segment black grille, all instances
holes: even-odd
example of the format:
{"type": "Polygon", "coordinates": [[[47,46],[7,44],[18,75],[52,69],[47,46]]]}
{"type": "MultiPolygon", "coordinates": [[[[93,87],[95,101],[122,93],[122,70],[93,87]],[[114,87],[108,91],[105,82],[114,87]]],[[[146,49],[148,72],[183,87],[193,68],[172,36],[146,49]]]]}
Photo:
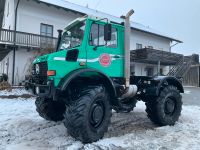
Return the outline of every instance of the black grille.
{"type": "Polygon", "coordinates": [[[39,67],[39,73],[40,74],[36,73],[36,64],[34,64],[32,68],[33,82],[37,84],[41,84],[46,85],[47,83],[47,71],[48,69],[47,62],[40,62],[42,63],[38,63],[39,67]]]}

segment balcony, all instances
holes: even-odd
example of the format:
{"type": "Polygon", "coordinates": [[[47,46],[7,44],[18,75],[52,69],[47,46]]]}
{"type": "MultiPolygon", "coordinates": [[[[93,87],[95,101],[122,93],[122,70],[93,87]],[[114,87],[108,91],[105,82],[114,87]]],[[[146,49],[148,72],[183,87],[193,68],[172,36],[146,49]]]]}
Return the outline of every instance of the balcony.
{"type": "Polygon", "coordinates": [[[158,64],[159,60],[161,65],[170,66],[175,65],[181,58],[182,60],[184,56],[181,54],[173,53],[165,51],[158,50],[146,48],[142,49],[134,50],[131,51],[131,62],[147,63],[150,64],[158,64]]]}
{"type": "Polygon", "coordinates": [[[29,33],[17,31],[16,32],[12,30],[2,29],[0,29],[0,44],[9,45],[13,45],[26,47],[39,48],[41,49],[46,48],[56,48],[57,42],[57,38],[45,36],[40,35],[36,34],[29,33]]]}
{"type": "Polygon", "coordinates": [[[55,49],[57,44],[57,38],[45,36],[40,35],[36,34],[29,33],[17,31],[10,30],[4,29],[0,29],[0,61],[15,47],[23,47],[33,49],[47,49],[45,48],[55,49]]]}

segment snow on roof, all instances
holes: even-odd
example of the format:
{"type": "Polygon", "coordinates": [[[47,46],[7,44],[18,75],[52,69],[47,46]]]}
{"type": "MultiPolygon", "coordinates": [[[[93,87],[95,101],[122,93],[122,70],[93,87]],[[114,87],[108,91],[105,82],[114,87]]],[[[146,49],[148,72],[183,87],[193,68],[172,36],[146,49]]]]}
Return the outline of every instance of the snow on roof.
{"type": "MultiPolygon", "coordinates": [[[[71,10],[84,14],[96,16],[102,18],[107,18],[113,22],[120,23],[124,21],[124,20],[120,18],[103,12],[92,9],[82,6],[76,4],[63,0],[38,0],[38,1],[49,4],[63,8],[71,10]]],[[[174,41],[182,43],[183,42],[179,40],[171,37],[162,33],[151,28],[135,22],[131,22],[131,26],[133,29],[148,33],[165,38],[170,39],[172,41],[174,41]]]]}

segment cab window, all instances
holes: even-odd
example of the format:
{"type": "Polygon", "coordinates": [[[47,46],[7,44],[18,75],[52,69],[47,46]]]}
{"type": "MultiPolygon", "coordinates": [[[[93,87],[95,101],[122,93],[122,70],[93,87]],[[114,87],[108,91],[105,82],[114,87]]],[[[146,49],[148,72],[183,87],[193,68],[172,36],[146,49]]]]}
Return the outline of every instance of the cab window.
{"type": "Polygon", "coordinates": [[[111,41],[107,41],[107,43],[104,39],[104,25],[100,25],[100,24],[93,23],[91,27],[90,38],[90,45],[95,46],[102,46],[106,45],[104,46],[112,48],[117,48],[118,35],[117,30],[116,28],[112,27],[112,32],[111,41]]]}

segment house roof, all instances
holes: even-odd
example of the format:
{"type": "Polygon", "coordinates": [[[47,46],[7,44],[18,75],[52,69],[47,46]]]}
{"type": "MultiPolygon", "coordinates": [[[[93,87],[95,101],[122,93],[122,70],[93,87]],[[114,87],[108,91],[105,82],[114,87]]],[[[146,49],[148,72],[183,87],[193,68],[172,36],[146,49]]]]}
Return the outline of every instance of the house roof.
{"type": "MultiPolygon", "coordinates": [[[[52,5],[66,9],[71,10],[78,13],[84,14],[91,15],[103,18],[107,18],[113,22],[120,23],[124,22],[122,21],[124,20],[120,18],[106,13],[89,8],[72,3],[64,0],[39,0],[37,1],[52,5]]],[[[131,22],[131,27],[135,30],[147,33],[153,34],[153,35],[169,39],[169,40],[174,41],[181,43],[183,42],[177,39],[162,33],[151,28],[143,25],[139,23],[133,22],[131,22]]]]}

